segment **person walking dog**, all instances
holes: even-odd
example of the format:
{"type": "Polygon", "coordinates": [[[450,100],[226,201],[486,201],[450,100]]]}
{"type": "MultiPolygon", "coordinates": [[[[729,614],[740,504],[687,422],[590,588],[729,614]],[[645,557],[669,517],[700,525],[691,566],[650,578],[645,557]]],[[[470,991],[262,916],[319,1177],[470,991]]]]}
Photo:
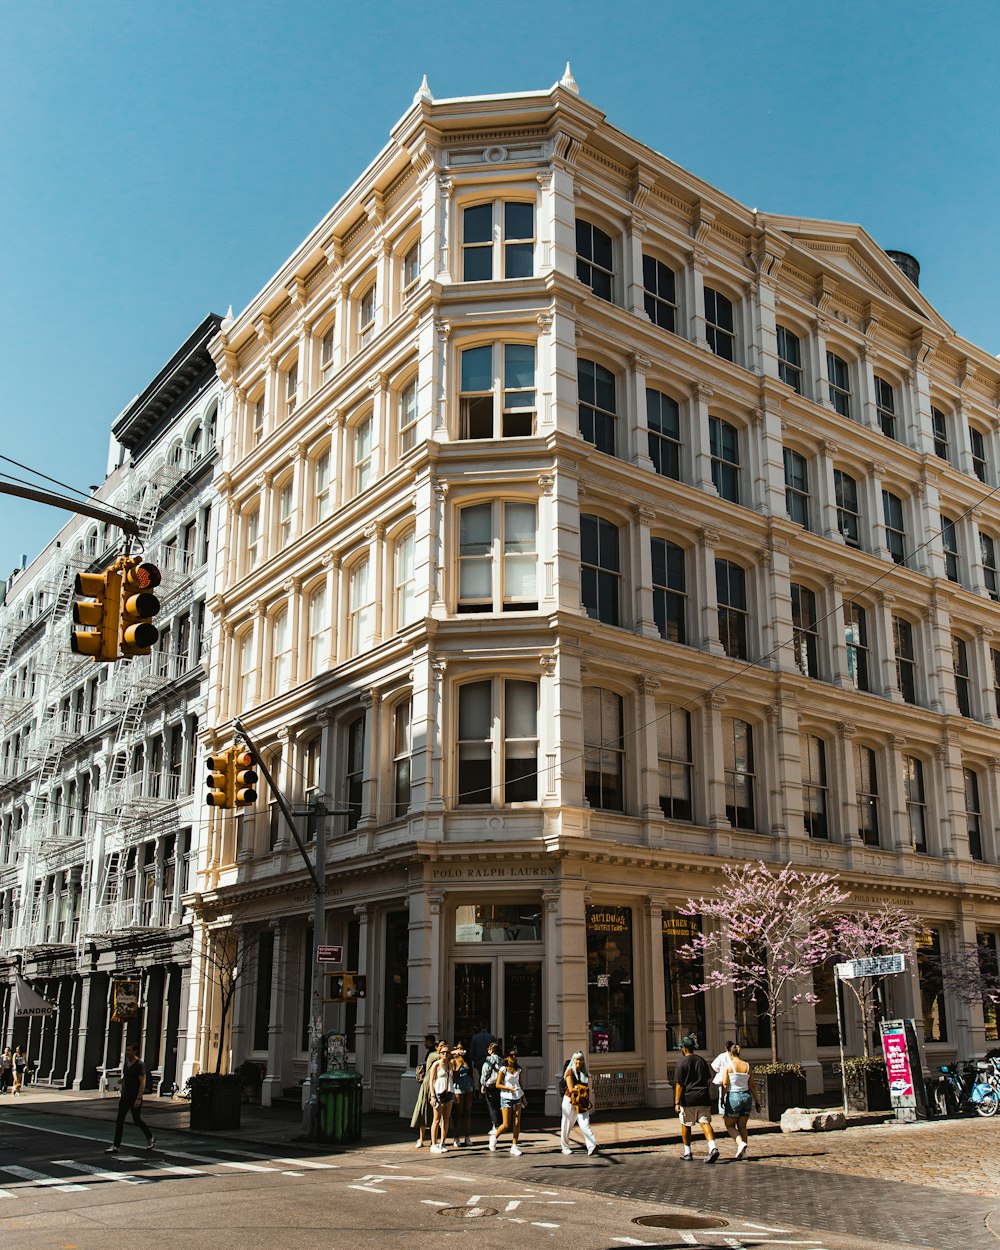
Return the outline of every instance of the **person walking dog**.
{"type": "Polygon", "coordinates": [[[740,1046],[732,1045],[732,1066],[725,1072],[723,1080],[723,1114],[727,1131],[737,1144],[735,1159],[745,1159],[748,1146],[748,1122],[751,1100],[758,1113],[761,1105],[759,1094],[749,1064],[740,1058],[740,1046]]]}
{"type": "Polygon", "coordinates": [[[565,1091],[562,1099],[560,1143],[562,1154],[567,1155],[572,1153],[570,1133],[575,1124],[579,1124],[587,1149],[588,1157],[598,1150],[598,1144],[590,1126],[591,1094],[589,1077],[583,1053],[578,1051],[573,1053],[564,1073],[565,1091]]]}
{"type": "Polygon", "coordinates": [[[152,1150],[156,1144],[153,1133],[143,1121],[140,1114],[143,1096],[146,1085],[146,1067],[138,1057],[137,1048],[130,1043],[126,1048],[124,1065],[120,1089],[120,1096],[113,1144],[106,1149],[105,1153],[113,1154],[119,1152],[126,1116],[130,1113],[134,1124],[142,1130],[146,1138],[146,1150],[152,1150]]]}
{"type": "Polygon", "coordinates": [[[681,1157],[682,1161],[691,1161],[693,1157],[691,1147],[691,1130],[696,1124],[700,1126],[709,1146],[706,1163],[715,1163],[719,1156],[711,1121],[711,1072],[707,1061],[695,1052],[695,1039],[688,1035],[681,1039],[682,1058],[675,1070],[675,1107],[680,1119],[683,1150],[681,1157]]]}

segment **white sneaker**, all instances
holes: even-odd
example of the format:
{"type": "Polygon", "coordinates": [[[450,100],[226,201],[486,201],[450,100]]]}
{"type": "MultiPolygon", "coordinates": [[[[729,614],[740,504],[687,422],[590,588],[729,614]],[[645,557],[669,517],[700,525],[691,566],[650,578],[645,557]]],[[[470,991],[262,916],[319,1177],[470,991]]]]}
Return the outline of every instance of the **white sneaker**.
{"type": "Polygon", "coordinates": [[[425,1144],[423,1140],[418,1138],[415,1144],[415,1148],[422,1148],[425,1144]]]}
{"type": "Polygon", "coordinates": [[[510,1151],[511,1156],[521,1156],[523,1153],[516,1144],[512,1144],[510,1151]]]}
{"type": "Polygon", "coordinates": [[[743,1156],[747,1149],[748,1145],[747,1141],[740,1141],[735,1154],[735,1158],[739,1159],[743,1156]]]}
{"type": "Polygon", "coordinates": [[[571,1155],[573,1151],[569,1148],[561,1147],[561,1153],[564,1155],[571,1155]]]}
{"type": "Polygon", "coordinates": [[[497,1147],[496,1144],[496,1135],[495,1131],[491,1131],[488,1138],[488,1147],[491,1152],[495,1152],[497,1147]]]}

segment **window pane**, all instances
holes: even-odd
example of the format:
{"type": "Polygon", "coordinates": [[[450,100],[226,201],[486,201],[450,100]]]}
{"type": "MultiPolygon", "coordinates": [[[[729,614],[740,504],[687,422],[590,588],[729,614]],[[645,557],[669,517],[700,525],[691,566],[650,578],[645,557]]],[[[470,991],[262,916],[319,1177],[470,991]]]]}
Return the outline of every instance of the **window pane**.
{"type": "Polygon", "coordinates": [[[463,215],[463,243],[483,243],[492,241],[492,229],[493,207],[491,203],[466,208],[463,215]]]}
{"type": "Polygon", "coordinates": [[[597,904],[587,908],[588,1011],[590,1032],[589,1045],[593,1053],[610,1053],[633,1050],[635,1045],[634,1028],[634,991],[632,967],[632,908],[597,904]]]}
{"type": "Polygon", "coordinates": [[[508,680],[505,684],[505,724],[507,738],[535,738],[537,731],[537,706],[538,692],[536,683],[528,681],[508,680]]]}
{"type": "Polygon", "coordinates": [[[493,384],[492,359],[492,347],[488,345],[462,351],[461,380],[462,393],[490,391],[493,384]]]}
{"type": "Polygon", "coordinates": [[[490,682],[486,681],[463,685],[459,691],[459,737],[464,743],[473,740],[486,740],[490,737],[491,709],[490,682]]]}
{"type": "Polygon", "coordinates": [[[504,389],[534,390],[535,382],[535,349],[533,345],[517,344],[506,344],[504,351],[504,389]]]}

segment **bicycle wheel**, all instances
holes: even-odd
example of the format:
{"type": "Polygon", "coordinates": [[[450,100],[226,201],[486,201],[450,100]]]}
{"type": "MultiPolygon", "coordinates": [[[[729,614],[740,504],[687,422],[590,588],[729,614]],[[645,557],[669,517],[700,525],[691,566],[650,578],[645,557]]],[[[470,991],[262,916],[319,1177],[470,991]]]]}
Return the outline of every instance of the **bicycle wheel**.
{"type": "Polygon", "coordinates": [[[991,1117],[995,1115],[1000,1105],[1000,1095],[995,1089],[991,1089],[989,1092],[984,1094],[982,1099],[976,1106],[976,1110],[979,1115],[985,1117],[991,1117]]]}

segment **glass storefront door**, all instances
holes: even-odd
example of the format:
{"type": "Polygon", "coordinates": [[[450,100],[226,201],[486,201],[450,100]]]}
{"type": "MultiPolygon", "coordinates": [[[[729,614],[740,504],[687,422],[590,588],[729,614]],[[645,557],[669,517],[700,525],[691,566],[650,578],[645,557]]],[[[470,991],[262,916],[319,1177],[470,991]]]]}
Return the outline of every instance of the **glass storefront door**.
{"type": "Polygon", "coordinates": [[[522,1058],[542,1055],[542,962],[538,960],[494,956],[488,960],[456,961],[453,966],[451,1015],[452,1029],[449,1040],[468,1042],[483,1025],[503,1041],[504,1047],[515,1046],[522,1058]]]}

